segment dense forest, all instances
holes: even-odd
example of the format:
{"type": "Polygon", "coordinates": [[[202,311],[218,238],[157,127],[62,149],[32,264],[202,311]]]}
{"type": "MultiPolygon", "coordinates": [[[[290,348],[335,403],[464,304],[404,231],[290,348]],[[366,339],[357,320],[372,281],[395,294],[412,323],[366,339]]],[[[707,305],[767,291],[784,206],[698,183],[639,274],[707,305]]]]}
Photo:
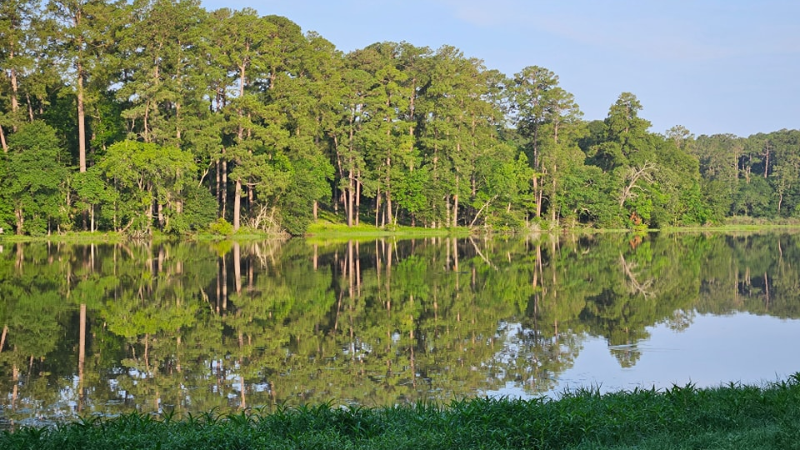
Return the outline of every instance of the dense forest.
{"type": "Polygon", "coordinates": [[[780,219],[800,215],[800,131],[784,130],[742,138],[731,135],[695,136],[679,125],[661,134],[651,132],[639,101],[632,93],[621,93],[604,120],[585,121],[572,94],[560,87],[556,73],[533,65],[509,77],[448,45],[435,50],[406,43],[381,42],[349,53],[338,51],[332,43],[280,16],[260,16],[252,9],[207,11],[195,0],[3,0],[0,9],[0,225],[7,232],[36,235],[77,230],[137,233],[247,229],[302,234],[322,208],[353,227],[361,222],[387,227],[403,224],[430,227],[470,226],[497,229],[582,225],[600,227],[655,227],[718,223],[731,215],[780,219]]]}

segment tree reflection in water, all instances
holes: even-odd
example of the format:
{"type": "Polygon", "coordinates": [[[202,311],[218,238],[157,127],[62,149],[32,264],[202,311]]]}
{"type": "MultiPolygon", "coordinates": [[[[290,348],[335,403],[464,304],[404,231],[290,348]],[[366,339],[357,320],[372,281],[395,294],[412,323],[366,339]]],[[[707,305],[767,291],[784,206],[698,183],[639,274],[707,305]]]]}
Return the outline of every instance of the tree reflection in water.
{"type": "Polygon", "coordinates": [[[622,367],[634,367],[641,354],[637,346],[648,338],[648,327],[662,323],[677,331],[690,327],[695,314],[726,314],[738,310],[784,318],[800,318],[797,235],[715,235],[669,234],[637,236],[546,236],[515,239],[443,238],[334,243],[302,240],[204,244],[130,243],[115,245],[15,244],[0,254],[0,387],[5,424],[35,420],[39,423],[93,413],[114,414],[128,411],[184,413],[327,402],[372,406],[466,397],[512,385],[533,396],[553,390],[560,374],[572,366],[588,337],[603,337],[622,367]]]}

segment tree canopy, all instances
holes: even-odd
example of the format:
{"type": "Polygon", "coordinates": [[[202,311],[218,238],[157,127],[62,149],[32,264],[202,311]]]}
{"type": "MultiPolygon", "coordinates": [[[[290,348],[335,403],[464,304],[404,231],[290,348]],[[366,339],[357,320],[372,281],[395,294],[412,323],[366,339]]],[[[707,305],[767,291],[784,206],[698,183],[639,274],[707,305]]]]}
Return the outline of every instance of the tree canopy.
{"type": "Polygon", "coordinates": [[[633,93],[622,92],[604,120],[585,121],[575,97],[559,85],[559,77],[547,68],[531,65],[508,77],[447,44],[436,50],[403,42],[380,42],[345,54],[317,33],[305,33],[287,17],[261,16],[253,9],[207,11],[194,0],[119,1],[115,0],[12,0],[0,6],[0,169],[4,189],[0,193],[0,226],[24,235],[69,230],[111,230],[147,233],[155,229],[177,233],[205,228],[220,219],[236,229],[245,228],[302,234],[322,208],[352,226],[364,221],[381,227],[403,224],[431,227],[477,226],[498,229],[538,226],[654,227],[719,222],[730,216],[782,219],[800,215],[800,131],[785,130],[743,138],[727,135],[696,137],[679,125],[661,134],[651,132],[642,104],[633,93]],[[44,135],[40,145],[27,144],[31,132],[44,135]],[[43,173],[47,176],[27,181],[28,174],[43,173]]]}

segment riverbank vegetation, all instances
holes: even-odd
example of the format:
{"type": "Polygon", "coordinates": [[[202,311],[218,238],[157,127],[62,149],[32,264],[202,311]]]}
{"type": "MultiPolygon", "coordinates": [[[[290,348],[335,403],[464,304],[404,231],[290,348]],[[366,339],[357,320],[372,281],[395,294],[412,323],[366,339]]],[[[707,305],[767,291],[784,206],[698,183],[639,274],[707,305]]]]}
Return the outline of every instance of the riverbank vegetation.
{"type": "Polygon", "coordinates": [[[315,32],[305,33],[287,17],[260,16],[252,9],[206,11],[194,0],[115,1],[7,0],[0,7],[0,227],[7,233],[35,235],[72,231],[108,231],[146,237],[155,230],[171,234],[205,231],[213,224],[276,233],[302,234],[324,209],[352,228],[364,223],[383,228],[403,225],[433,228],[478,227],[497,230],[583,226],[609,228],[651,228],[718,223],[733,215],[779,220],[799,215],[800,131],[785,130],[742,138],[731,135],[695,136],[679,125],[661,134],[652,132],[635,95],[622,92],[603,120],[585,121],[574,96],[559,86],[558,75],[543,67],[529,65],[513,75],[502,74],[447,44],[435,50],[406,43],[381,42],[344,54],[315,32]]]}
{"type": "Polygon", "coordinates": [[[795,375],[788,380],[761,387],[732,384],[714,389],[697,389],[691,385],[677,386],[662,391],[638,390],[601,395],[590,389],[565,394],[558,400],[536,399],[529,400],[479,399],[452,402],[445,406],[425,403],[387,408],[338,408],[326,405],[276,409],[272,411],[249,411],[223,417],[211,413],[178,420],[169,414],[160,416],[133,414],[110,419],[89,419],[55,428],[27,427],[0,435],[0,447],[8,450],[77,448],[86,449],[233,449],[248,448],[271,449],[307,448],[324,449],[568,449],[690,449],[781,449],[796,448],[800,435],[800,377],[795,375]]]}

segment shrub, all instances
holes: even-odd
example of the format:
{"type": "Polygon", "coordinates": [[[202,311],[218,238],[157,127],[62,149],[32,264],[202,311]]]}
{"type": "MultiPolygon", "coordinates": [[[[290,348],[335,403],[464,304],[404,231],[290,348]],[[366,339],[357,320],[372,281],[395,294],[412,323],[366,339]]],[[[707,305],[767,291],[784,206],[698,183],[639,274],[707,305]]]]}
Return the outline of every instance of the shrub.
{"type": "Polygon", "coordinates": [[[223,218],[219,218],[213,222],[209,226],[209,231],[214,234],[218,235],[229,236],[233,234],[234,232],[233,226],[223,218]]]}

